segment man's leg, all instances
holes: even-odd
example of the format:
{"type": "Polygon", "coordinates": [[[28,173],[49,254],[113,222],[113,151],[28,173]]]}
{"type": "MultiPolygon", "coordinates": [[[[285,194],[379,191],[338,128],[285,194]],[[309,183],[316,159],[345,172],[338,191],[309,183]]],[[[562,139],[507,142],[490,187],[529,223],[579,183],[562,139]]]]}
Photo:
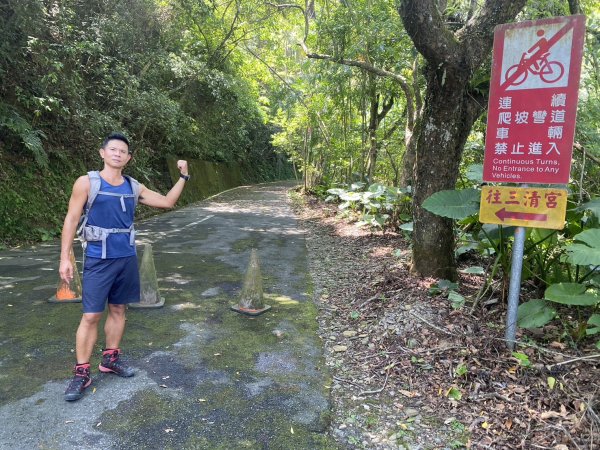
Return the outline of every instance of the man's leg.
{"type": "Polygon", "coordinates": [[[82,398],[85,390],[92,382],[90,375],[90,360],[94,345],[97,339],[97,329],[102,313],[84,313],[80,322],[76,335],[76,353],[77,363],[73,371],[74,375],[65,392],[65,401],[74,401],[82,398]]]}
{"type": "Polygon", "coordinates": [[[98,329],[98,325],[102,316],[102,313],[84,313],[80,322],[76,335],[76,352],[77,364],[89,363],[93,350],[93,348],[97,340],[98,329]]]}
{"type": "Polygon", "coordinates": [[[102,372],[111,372],[123,377],[129,377],[134,375],[133,369],[127,366],[125,362],[120,359],[120,341],[123,335],[125,327],[125,312],[126,306],[121,304],[108,304],[108,316],[105,325],[106,347],[103,351],[102,361],[98,368],[102,372]]]}
{"type": "Polygon", "coordinates": [[[121,304],[112,304],[108,303],[108,316],[104,328],[106,339],[106,348],[111,349],[115,349],[119,348],[120,341],[124,333],[125,325],[125,310],[126,306],[121,304]]]}

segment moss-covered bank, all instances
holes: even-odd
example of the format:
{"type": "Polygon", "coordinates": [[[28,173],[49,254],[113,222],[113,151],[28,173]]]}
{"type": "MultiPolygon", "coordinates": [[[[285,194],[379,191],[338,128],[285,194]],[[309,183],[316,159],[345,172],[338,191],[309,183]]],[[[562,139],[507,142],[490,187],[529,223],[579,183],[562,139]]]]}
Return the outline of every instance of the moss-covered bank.
{"type": "MultiPolygon", "coordinates": [[[[91,170],[100,169],[99,160],[97,166],[85,167],[83,162],[66,158],[53,158],[45,170],[36,166],[33,161],[23,160],[5,160],[0,153],[0,235],[0,248],[26,243],[49,241],[59,236],[73,183],[77,177],[91,170]]],[[[178,204],[180,206],[195,202],[217,193],[240,185],[285,178],[291,176],[285,165],[277,168],[243,166],[237,163],[222,163],[199,160],[189,160],[191,178],[178,204]]],[[[175,156],[166,156],[163,168],[158,169],[138,166],[134,158],[125,172],[131,175],[150,188],[163,193],[167,192],[179,176],[175,156]]],[[[143,206],[138,209],[138,217],[147,217],[158,212],[143,206]]]]}

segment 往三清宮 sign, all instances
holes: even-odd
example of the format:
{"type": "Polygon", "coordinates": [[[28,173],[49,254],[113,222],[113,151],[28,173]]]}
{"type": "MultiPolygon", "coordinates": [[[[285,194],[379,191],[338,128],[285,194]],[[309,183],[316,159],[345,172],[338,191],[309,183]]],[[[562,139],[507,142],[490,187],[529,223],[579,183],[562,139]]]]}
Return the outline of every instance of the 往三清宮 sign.
{"type": "Polygon", "coordinates": [[[563,189],[549,188],[494,186],[486,186],[482,189],[480,205],[480,222],[487,223],[553,229],[563,229],[568,193],[563,189]]]}

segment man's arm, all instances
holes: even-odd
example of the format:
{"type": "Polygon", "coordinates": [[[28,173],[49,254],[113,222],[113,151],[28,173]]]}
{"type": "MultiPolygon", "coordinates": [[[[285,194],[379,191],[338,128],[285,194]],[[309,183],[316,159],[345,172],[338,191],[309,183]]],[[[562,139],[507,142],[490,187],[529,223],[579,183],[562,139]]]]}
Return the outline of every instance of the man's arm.
{"type": "MultiPolygon", "coordinates": [[[[163,195],[147,188],[143,185],[140,186],[140,193],[139,202],[145,205],[158,208],[172,208],[176,203],[182,192],[185,185],[186,181],[181,178],[179,178],[175,184],[167,194],[163,195]]],[[[189,174],[187,161],[183,160],[179,160],[176,165],[180,171],[181,175],[187,176],[189,174]]]]}
{"type": "Polygon", "coordinates": [[[65,217],[61,237],[61,251],[59,271],[60,276],[64,281],[69,282],[73,277],[73,266],[71,262],[70,255],[77,226],[88,196],[90,187],[89,177],[85,175],[76,180],[74,184],[72,193],[69,202],[68,210],[65,217]]]}

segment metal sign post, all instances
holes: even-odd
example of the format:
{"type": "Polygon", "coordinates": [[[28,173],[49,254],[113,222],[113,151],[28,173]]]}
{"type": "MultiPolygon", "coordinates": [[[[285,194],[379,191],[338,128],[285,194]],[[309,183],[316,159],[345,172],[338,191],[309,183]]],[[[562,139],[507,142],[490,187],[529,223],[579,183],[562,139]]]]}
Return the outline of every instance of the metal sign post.
{"type": "Polygon", "coordinates": [[[506,322],[505,338],[507,346],[511,351],[514,350],[517,324],[517,315],[519,302],[521,277],[524,252],[524,244],[526,231],[524,227],[517,227],[514,234],[514,241],[512,250],[511,271],[509,286],[508,306],[506,322]]]}

